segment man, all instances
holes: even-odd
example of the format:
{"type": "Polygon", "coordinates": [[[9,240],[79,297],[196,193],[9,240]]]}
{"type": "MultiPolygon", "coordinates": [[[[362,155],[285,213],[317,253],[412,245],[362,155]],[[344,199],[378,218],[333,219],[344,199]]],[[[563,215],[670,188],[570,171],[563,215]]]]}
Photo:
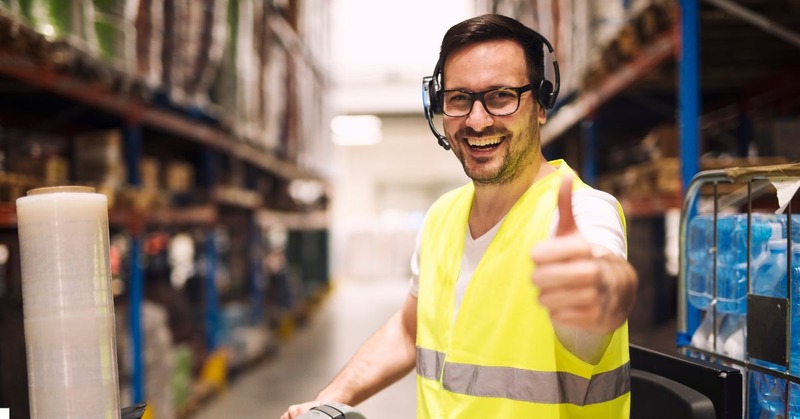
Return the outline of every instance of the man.
{"type": "Polygon", "coordinates": [[[365,342],[349,363],[312,402],[291,406],[281,418],[293,418],[324,401],[356,405],[417,367],[417,418],[629,417],[629,363],[626,319],[632,308],[638,277],[627,261],[623,216],[616,199],[581,183],[563,161],[547,162],[541,153],[540,127],[546,120],[544,105],[553,106],[539,95],[548,95],[549,87],[541,88],[543,76],[542,36],[511,18],[486,14],[454,25],[443,38],[437,72],[441,73],[441,89],[433,93],[443,116],[444,144],[451,147],[472,182],[441,197],[428,212],[413,261],[415,274],[410,292],[399,312],[365,342]]]}

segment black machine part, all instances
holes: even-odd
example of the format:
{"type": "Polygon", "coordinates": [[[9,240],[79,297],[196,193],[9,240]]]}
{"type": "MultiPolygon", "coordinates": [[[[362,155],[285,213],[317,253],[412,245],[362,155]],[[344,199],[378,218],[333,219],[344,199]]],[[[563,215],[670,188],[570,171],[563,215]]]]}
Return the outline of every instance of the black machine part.
{"type": "Polygon", "coordinates": [[[121,409],[121,419],[140,419],[144,414],[146,407],[146,403],[141,403],[136,405],[125,407],[121,409]]]}
{"type": "Polygon", "coordinates": [[[300,419],[367,419],[362,414],[356,411],[352,407],[338,403],[327,403],[322,405],[315,407],[297,418],[300,419]]]}

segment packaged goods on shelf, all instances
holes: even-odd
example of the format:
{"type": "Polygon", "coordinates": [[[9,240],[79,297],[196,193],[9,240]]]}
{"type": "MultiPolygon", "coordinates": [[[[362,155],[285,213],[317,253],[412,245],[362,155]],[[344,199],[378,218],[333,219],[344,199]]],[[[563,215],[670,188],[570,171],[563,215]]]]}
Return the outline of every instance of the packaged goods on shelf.
{"type": "Polygon", "coordinates": [[[160,87],[163,70],[162,61],[162,53],[164,33],[164,0],[139,0],[139,5],[135,19],[136,40],[135,44],[137,69],[137,74],[152,88],[160,87]]]}
{"type": "Polygon", "coordinates": [[[287,96],[289,91],[287,86],[288,78],[288,54],[277,40],[273,40],[268,47],[269,51],[262,76],[263,82],[263,89],[260,93],[264,101],[263,118],[266,128],[261,141],[265,150],[278,150],[283,132],[284,121],[287,117],[287,96]]]}
{"type": "Polygon", "coordinates": [[[140,184],[142,188],[146,189],[159,190],[161,183],[160,179],[161,173],[161,164],[157,158],[150,156],[144,156],[140,158],[139,167],[140,184]]]}
{"type": "MultiPolygon", "coordinates": [[[[569,5],[570,14],[564,13],[561,17],[562,22],[559,31],[559,65],[563,65],[562,76],[562,92],[567,94],[580,89],[582,77],[586,70],[588,57],[589,46],[591,41],[589,30],[589,3],[584,1],[572,1],[569,5]]],[[[562,4],[567,2],[562,0],[562,4]]]]}
{"type": "Polygon", "coordinates": [[[227,35],[221,64],[218,76],[211,90],[212,100],[224,110],[224,123],[241,139],[253,138],[257,132],[258,108],[258,97],[260,93],[258,87],[258,81],[260,65],[260,58],[255,49],[254,30],[254,19],[255,3],[251,0],[243,1],[229,1],[227,12],[227,35]]]}
{"type": "Polygon", "coordinates": [[[753,157],[733,158],[729,157],[717,158],[701,158],[700,164],[701,170],[707,170],[722,169],[734,167],[744,167],[767,166],[785,164],[790,162],[786,157],[780,156],[766,156],[764,157],[753,157]]]}
{"type": "Polygon", "coordinates": [[[36,186],[65,184],[69,177],[69,163],[65,157],[68,149],[67,138],[58,136],[26,133],[19,131],[9,130],[5,133],[6,146],[4,151],[3,170],[9,172],[2,181],[6,188],[29,183],[29,189],[36,186]]]}
{"type": "Polygon", "coordinates": [[[257,11],[255,27],[256,31],[255,48],[259,56],[258,85],[257,98],[258,106],[258,133],[252,140],[257,147],[266,150],[276,150],[283,130],[285,114],[283,112],[287,98],[287,54],[277,38],[269,22],[275,18],[271,9],[261,4],[257,11]]]}
{"type": "Polygon", "coordinates": [[[74,146],[76,150],[76,158],[79,162],[94,166],[102,166],[115,164],[122,159],[122,133],[119,129],[79,134],[74,138],[74,146]]]}
{"type": "Polygon", "coordinates": [[[678,157],[678,131],[676,126],[670,123],[660,125],[652,129],[641,141],[641,146],[650,158],[650,160],[657,160],[663,158],[671,158],[678,157]]]}
{"type": "Polygon", "coordinates": [[[592,37],[595,41],[595,45],[602,46],[609,44],[614,38],[625,23],[626,11],[623,0],[614,0],[610,1],[602,0],[594,0],[590,2],[590,17],[592,37]]]}
{"type": "Polygon", "coordinates": [[[299,82],[296,86],[298,101],[301,105],[298,110],[298,120],[303,122],[299,124],[297,133],[298,145],[298,155],[296,160],[299,165],[317,173],[324,173],[328,172],[332,147],[329,134],[330,130],[323,128],[327,126],[325,117],[327,113],[325,109],[324,86],[316,80],[309,66],[303,64],[298,70],[299,82]]]}
{"type": "Polygon", "coordinates": [[[0,173],[0,203],[8,204],[12,204],[19,198],[25,196],[27,191],[41,186],[41,178],[11,173],[0,173]]]}
{"type": "Polygon", "coordinates": [[[168,191],[175,192],[189,192],[194,188],[195,178],[194,168],[190,163],[175,161],[171,161],[166,164],[165,173],[165,187],[168,191]]]}
{"type": "Polygon", "coordinates": [[[136,37],[135,16],[138,11],[135,6],[139,2],[132,0],[118,0],[114,1],[102,0],[94,0],[89,4],[93,4],[93,8],[89,12],[92,17],[97,49],[101,57],[113,65],[131,74],[135,73],[137,67],[136,60],[136,37]]]}
{"type": "Polygon", "coordinates": [[[599,66],[607,71],[611,71],[617,67],[621,62],[618,52],[609,47],[621,28],[625,25],[625,9],[622,1],[618,0],[610,1],[594,0],[589,3],[589,36],[592,41],[589,48],[590,61],[592,65],[599,66]]]}
{"type": "Polygon", "coordinates": [[[163,193],[158,190],[148,188],[125,186],[112,190],[107,189],[106,185],[101,185],[103,192],[107,195],[111,195],[110,199],[113,199],[113,203],[108,206],[116,209],[127,210],[138,212],[146,212],[166,207],[167,203],[163,193]]]}
{"type": "Polygon", "coordinates": [[[288,153],[301,166],[317,173],[329,172],[331,144],[328,126],[331,115],[326,99],[327,79],[324,75],[324,67],[330,50],[329,41],[320,35],[325,32],[314,30],[318,27],[327,27],[327,14],[318,10],[297,7],[296,24],[295,44],[303,44],[302,48],[290,51],[291,62],[290,79],[291,97],[287,112],[293,120],[293,131],[287,133],[287,137],[296,141],[295,154],[288,153]]]}
{"type": "Polygon", "coordinates": [[[126,167],[123,162],[122,143],[122,135],[120,130],[107,130],[77,135],[74,139],[74,181],[81,183],[85,182],[94,185],[100,185],[113,191],[118,189],[127,183],[127,176],[126,167]]]}
{"type": "Polygon", "coordinates": [[[258,133],[258,73],[261,66],[260,60],[255,50],[254,14],[255,8],[255,2],[246,0],[239,2],[238,10],[239,14],[236,29],[237,34],[236,39],[235,71],[236,77],[236,94],[234,111],[236,116],[236,122],[235,129],[242,138],[249,139],[257,137],[258,133]]]}
{"type": "Polygon", "coordinates": [[[196,1],[174,0],[141,0],[138,4],[138,10],[135,21],[137,32],[136,52],[138,73],[152,87],[162,88],[172,102],[187,107],[196,107],[204,110],[210,106],[208,92],[222,60],[227,35],[227,0],[208,0],[196,1]]]}
{"type": "Polygon", "coordinates": [[[211,84],[221,64],[227,33],[226,19],[227,15],[227,2],[236,0],[203,0],[187,2],[186,7],[187,18],[183,25],[185,45],[180,49],[185,53],[184,63],[184,89],[190,105],[204,107],[209,103],[208,93],[211,84]]]}
{"type": "Polygon", "coordinates": [[[91,43],[95,41],[94,32],[90,18],[92,8],[90,3],[71,1],[19,0],[11,0],[6,2],[6,10],[22,19],[28,25],[36,31],[50,39],[65,41],[73,45],[88,49],[91,43]]]}
{"type": "Polygon", "coordinates": [[[186,8],[188,2],[180,0],[164,0],[164,9],[163,42],[161,55],[162,67],[161,81],[162,87],[168,94],[172,101],[178,103],[185,103],[184,76],[185,63],[183,59],[185,39],[185,28],[187,16],[186,8]]]}
{"type": "MultiPolygon", "coordinates": [[[[168,323],[168,317],[166,309],[161,305],[148,301],[144,301],[141,308],[143,341],[145,346],[143,349],[145,386],[145,399],[154,418],[161,419],[171,419],[175,417],[176,410],[173,395],[173,380],[175,368],[175,349],[168,323]]],[[[133,350],[129,325],[129,313],[127,304],[120,304],[115,307],[117,354],[120,382],[120,401],[123,406],[132,405],[132,397],[129,377],[133,374],[132,355],[133,350]]]]}
{"type": "Polygon", "coordinates": [[[626,188],[623,192],[624,197],[645,197],[666,194],[677,194],[680,190],[681,186],[680,173],[680,161],[676,158],[664,158],[656,161],[630,166],[625,169],[626,188]]]}
{"type": "Polygon", "coordinates": [[[187,344],[178,344],[174,349],[174,372],[172,380],[174,405],[178,415],[184,417],[181,413],[184,413],[184,408],[189,401],[191,395],[194,372],[194,353],[191,347],[187,344]]]}
{"type": "Polygon", "coordinates": [[[643,0],[632,3],[628,9],[620,8],[619,2],[594,2],[590,12],[589,23],[590,42],[587,51],[588,61],[583,72],[581,84],[582,89],[595,89],[605,77],[619,70],[621,66],[638,56],[640,51],[671,27],[675,19],[674,13],[675,5],[671,0],[643,0]]]}
{"type": "MultiPolygon", "coordinates": [[[[680,167],[680,160],[675,157],[670,158],[662,158],[648,162],[629,166],[621,173],[617,173],[601,176],[598,186],[609,193],[613,193],[622,198],[644,198],[662,195],[679,195],[682,185],[680,167]]],[[[784,164],[790,162],[784,157],[763,157],[761,158],[751,158],[701,159],[700,165],[703,170],[723,169],[733,167],[747,167],[784,164]]],[[[742,186],[724,182],[717,185],[717,193],[727,193],[742,186]]],[[[703,190],[703,194],[710,194],[714,192],[709,188],[703,190]]]]}

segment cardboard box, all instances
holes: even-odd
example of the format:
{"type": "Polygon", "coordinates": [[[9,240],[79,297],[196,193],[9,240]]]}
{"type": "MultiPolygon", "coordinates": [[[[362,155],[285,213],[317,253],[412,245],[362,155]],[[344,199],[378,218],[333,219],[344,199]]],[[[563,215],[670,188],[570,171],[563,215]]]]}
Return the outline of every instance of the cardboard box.
{"type": "Polygon", "coordinates": [[[168,163],[166,166],[165,175],[165,187],[168,191],[175,192],[188,192],[192,190],[195,183],[193,166],[190,163],[173,161],[168,163]]]}
{"type": "Polygon", "coordinates": [[[147,189],[159,189],[161,184],[160,177],[161,165],[157,158],[153,157],[145,156],[140,159],[139,166],[139,171],[141,187],[147,189]]]}

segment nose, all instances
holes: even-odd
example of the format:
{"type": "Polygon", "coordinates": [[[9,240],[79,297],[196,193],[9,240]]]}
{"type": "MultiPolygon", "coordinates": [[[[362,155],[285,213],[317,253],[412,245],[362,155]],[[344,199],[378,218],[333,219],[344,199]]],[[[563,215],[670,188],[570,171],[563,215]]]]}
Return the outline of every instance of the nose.
{"type": "Polygon", "coordinates": [[[487,127],[493,125],[493,118],[486,110],[484,106],[480,100],[473,100],[472,107],[470,112],[467,116],[466,125],[478,132],[487,127]]]}

